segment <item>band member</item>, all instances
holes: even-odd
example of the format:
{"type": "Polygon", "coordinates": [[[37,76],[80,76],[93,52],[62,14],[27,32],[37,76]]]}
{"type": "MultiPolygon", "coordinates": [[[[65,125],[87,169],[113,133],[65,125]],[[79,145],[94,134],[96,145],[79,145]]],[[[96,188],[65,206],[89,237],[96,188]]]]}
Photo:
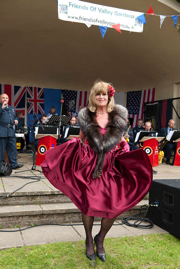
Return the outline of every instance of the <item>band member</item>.
{"type": "Polygon", "coordinates": [[[40,122],[39,120],[36,124],[36,126],[47,125],[48,119],[47,115],[46,114],[42,114],[44,115],[41,115],[40,122]]]}
{"type": "Polygon", "coordinates": [[[143,131],[144,130],[143,125],[143,120],[139,119],[138,118],[137,125],[137,126],[133,128],[133,133],[135,137],[137,133],[142,130],[143,131]]]}
{"type": "Polygon", "coordinates": [[[16,117],[18,118],[18,123],[15,127],[15,129],[16,131],[25,126],[24,122],[24,118],[22,117],[23,115],[21,111],[19,111],[16,113],[16,117]]]}
{"type": "Polygon", "coordinates": [[[54,106],[53,105],[50,109],[49,113],[47,115],[48,119],[49,118],[51,117],[49,116],[58,115],[54,106]]]}
{"type": "MultiPolygon", "coordinates": [[[[37,127],[43,126],[47,125],[48,119],[47,115],[45,114],[43,114],[40,119],[40,121],[39,121],[34,125],[37,127]]],[[[38,147],[39,139],[35,139],[35,148],[37,152],[38,147]]]]}
{"type": "Polygon", "coordinates": [[[78,127],[78,126],[77,122],[76,117],[72,116],[70,120],[68,125],[66,126],[64,126],[64,131],[63,129],[62,135],[60,139],[60,143],[62,144],[68,141],[68,139],[64,137],[65,135],[66,129],[70,127],[78,127]]]}
{"type": "Polygon", "coordinates": [[[144,129],[144,131],[148,132],[151,131],[152,125],[151,127],[151,122],[145,122],[144,129]]]}
{"type": "Polygon", "coordinates": [[[124,136],[125,139],[128,143],[130,147],[130,150],[134,150],[139,148],[134,144],[134,139],[133,132],[128,119],[127,120],[127,126],[125,127],[124,136]]]}
{"type": "MultiPolygon", "coordinates": [[[[171,153],[173,149],[175,153],[176,151],[177,143],[175,142],[170,141],[166,143],[163,149],[165,151],[165,155],[167,160],[166,159],[166,164],[172,164],[170,163],[171,153]]],[[[171,131],[176,130],[176,131],[178,130],[174,128],[175,122],[173,119],[170,119],[168,123],[168,127],[164,128],[161,128],[161,130],[159,134],[159,136],[161,136],[166,137],[169,133],[171,131]]]]}
{"type": "Polygon", "coordinates": [[[15,110],[14,108],[8,105],[9,99],[8,95],[3,93],[0,97],[0,162],[5,162],[5,149],[6,149],[9,161],[10,164],[12,169],[17,169],[23,166],[24,165],[19,165],[17,162],[17,151],[16,144],[15,131],[13,127],[13,126],[18,124],[18,118],[16,117],[15,110]]]}

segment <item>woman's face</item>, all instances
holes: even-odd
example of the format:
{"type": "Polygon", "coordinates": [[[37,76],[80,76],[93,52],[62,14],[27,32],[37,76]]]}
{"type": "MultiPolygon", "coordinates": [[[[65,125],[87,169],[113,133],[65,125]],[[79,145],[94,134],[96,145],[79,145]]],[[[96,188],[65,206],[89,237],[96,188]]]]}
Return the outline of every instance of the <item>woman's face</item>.
{"type": "Polygon", "coordinates": [[[96,98],[95,102],[97,107],[100,106],[98,107],[103,107],[107,106],[108,102],[108,97],[107,93],[100,93],[96,94],[95,100],[96,98]]]}

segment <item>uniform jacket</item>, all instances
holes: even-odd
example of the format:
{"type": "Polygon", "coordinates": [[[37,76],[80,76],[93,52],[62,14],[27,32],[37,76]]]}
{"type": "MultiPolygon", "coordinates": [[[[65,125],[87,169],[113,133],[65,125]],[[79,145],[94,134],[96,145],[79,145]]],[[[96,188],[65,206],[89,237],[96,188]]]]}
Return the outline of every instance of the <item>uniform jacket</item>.
{"type": "Polygon", "coordinates": [[[133,132],[134,136],[134,138],[139,131],[144,131],[144,128],[142,127],[138,128],[140,127],[137,126],[133,128],[133,132]]]}
{"type": "Polygon", "coordinates": [[[9,106],[3,109],[2,110],[2,105],[0,102],[0,137],[15,137],[15,131],[13,127],[14,123],[14,120],[18,120],[17,116],[16,118],[15,109],[13,107],[9,106]]]}

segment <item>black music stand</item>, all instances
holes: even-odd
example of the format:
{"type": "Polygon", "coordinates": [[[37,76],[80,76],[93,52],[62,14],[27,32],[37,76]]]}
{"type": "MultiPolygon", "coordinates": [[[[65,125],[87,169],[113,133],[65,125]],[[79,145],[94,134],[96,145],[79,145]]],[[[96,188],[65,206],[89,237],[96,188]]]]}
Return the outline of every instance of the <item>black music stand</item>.
{"type": "Polygon", "coordinates": [[[71,118],[71,116],[61,115],[63,116],[55,115],[51,115],[53,116],[49,119],[48,124],[49,125],[59,126],[59,122],[61,121],[62,125],[67,125],[71,118]]]}
{"type": "Polygon", "coordinates": [[[58,126],[59,130],[58,135],[58,146],[60,143],[60,138],[61,130],[61,126],[66,125],[67,125],[71,118],[71,116],[61,115],[63,116],[55,115],[51,115],[53,116],[49,119],[48,124],[56,126],[58,126]]]}
{"type": "Polygon", "coordinates": [[[166,137],[170,137],[169,138],[168,140],[172,142],[180,138],[180,131],[170,131],[173,132],[166,137]],[[172,135],[171,136],[171,134],[172,134],[172,135]]]}
{"type": "Polygon", "coordinates": [[[141,131],[137,133],[134,141],[135,143],[139,142],[139,139],[140,141],[143,137],[147,136],[148,137],[152,137],[150,136],[155,137],[158,136],[156,134],[158,133],[154,131],[148,131],[150,132],[146,131],[141,131]]]}
{"type": "Polygon", "coordinates": [[[80,128],[81,127],[76,126],[78,127],[75,126],[73,127],[71,127],[67,128],[65,133],[64,138],[68,139],[69,136],[79,136],[80,128]]]}

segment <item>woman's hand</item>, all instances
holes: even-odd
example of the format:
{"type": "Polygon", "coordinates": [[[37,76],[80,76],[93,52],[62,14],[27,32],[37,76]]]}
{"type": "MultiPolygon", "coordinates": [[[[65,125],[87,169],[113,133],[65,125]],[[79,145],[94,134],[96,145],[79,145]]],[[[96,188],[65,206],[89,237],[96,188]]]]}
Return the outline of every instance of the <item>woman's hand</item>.
{"type": "Polygon", "coordinates": [[[126,141],[122,135],[120,142],[121,144],[122,141],[126,141]]]}

